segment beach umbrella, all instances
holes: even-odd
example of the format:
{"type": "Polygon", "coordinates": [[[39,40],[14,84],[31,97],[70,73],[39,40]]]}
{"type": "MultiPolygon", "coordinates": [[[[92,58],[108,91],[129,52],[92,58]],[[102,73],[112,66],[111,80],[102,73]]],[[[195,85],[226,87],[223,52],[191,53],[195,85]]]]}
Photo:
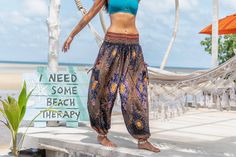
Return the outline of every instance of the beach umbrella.
{"type": "MultiPolygon", "coordinates": [[[[236,14],[232,14],[234,15],[230,15],[223,18],[219,20],[218,24],[219,34],[219,35],[228,34],[236,34],[236,14]]],[[[210,25],[208,26],[202,30],[201,31],[200,33],[203,34],[212,34],[212,25],[210,25]]]]}

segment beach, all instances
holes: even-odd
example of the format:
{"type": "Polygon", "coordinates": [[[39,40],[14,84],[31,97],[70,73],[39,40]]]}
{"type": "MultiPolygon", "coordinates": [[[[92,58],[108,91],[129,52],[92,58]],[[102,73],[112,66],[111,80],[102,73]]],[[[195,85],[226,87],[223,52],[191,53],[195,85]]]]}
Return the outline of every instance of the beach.
{"type": "MultiPolygon", "coordinates": [[[[36,64],[28,63],[0,63],[0,96],[2,92],[3,93],[6,93],[8,91],[7,93],[12,92],[14,93],[14,91],[20,90],[21,87],[23,83],[24,78],[23,77],[24,74],[35,73],[36,73],[36,69],[39,67],[47,67],[47,65],[43,63],[39,64],[35,63],[36,64]]],[[[58,68],[58,70],[59,72],[64,71],[66,71],[67,67],[70,66],[74,66],[78,69],[76,70],[87,70],[89,69],[91,65],[85,64],[81,66],[77,66],[73,64],[71,65],[69,64],[68,66],[64,65],[60,65],[58,68]]]]}
{"type": "MultiPolygon", "coordinates": [[[[236,135],[235,116],[235,111],[223,112],[217,110],[201,109],[190,108],[189,111],[179,116],[168,119],[158,119],[153,118],[152,110],[150,113],[150,125],[152,136],[151,140],[164,151],[159,156],[172,157],[174,155],[180,157],[199,157],[198,154],[202,157],[212,157],[212,153],[214,157],[236,157],[236,153],[234,149],[236,135]]],[[[22,75],[36,72],[36,68],[40,66],[47,66],[44,64],[0,64],[0,97],[5,99],[7,95],[17,96],[21,88],[24,79],[22,75]]],[[[95,140],[90,138],[84,139],[84,134],[79,134],[80,131],[84,132],[86,137],[95,136],[87,122],[85,125],[80,125],[79,128],[69,129],[71,128],[61,129],[66,132],[60,132],[56,127],[38,128],[30,128],[28,136],[32,139],[36,137],[38,138],[42,137],[48,137],[49,142],[53,142],[53,140],[49,138],[55,136],[55,139],[60,140],[66,137],[70,138],[69,132],[76,136],[75,141],[87,146],[89,148],[91,144],[106,155],[106,149],[98,145],[95,140]],[[51,132],[56,132],[59,136],[52,135],[51,132]],[[41,130],[45,132],[45,134],[40,134],[41,130]]],[[[146,151],[137,151],[133,143],[134,141],[129,135],[124,125],[122,115],[121,117],[120,105],[115,105],[113,111],[111,132],[114,136],[114,140],[122,147],[126,147],[126,151],[132,154],[138,154],[136,153],[146,154],[145,157],[151,157],[155,155],[146,151]]],[[[10,137],[9,131],[0,123],[0,155],[5,154],[9,151],[10,137]]],[[[87,71],[92,65],[86,65],[84,66],[76,66],[77,70],[87,71]]],[[[59,66],[59,71],[66,71],[67,66],[59,66]]],[[[181,70],[187,72],[195,71],[189,69],[181,70]]],[[[30,145],[33,142],[28,141],[30,145]]],[[[23,123],[22,127],[26,126],[23,123]]],[[[78,148],[80,145],[76,145],[78,148]]]]}

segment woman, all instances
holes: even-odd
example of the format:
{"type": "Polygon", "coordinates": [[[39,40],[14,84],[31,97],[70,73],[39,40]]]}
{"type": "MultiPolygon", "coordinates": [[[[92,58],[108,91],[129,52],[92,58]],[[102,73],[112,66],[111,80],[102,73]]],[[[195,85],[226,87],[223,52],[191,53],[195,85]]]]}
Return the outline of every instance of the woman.
{"type": "Polygon", "coordinates": [[[87,14],[83,17],[70,34],[63,46],[62,51],[67,52],[69,49],[75,35],[79,33],[100,10],[105,5],[106,8],[110,16],[111,24],[106,33],[104,41],[100,49],[92,70],[88,92],[88,108],[91,126],[98,134],[97,139],[99,143],[105,146],[115,147],[118,146],[108,139],[107,134],[110,127],[112,110],[118,89],[121,100],[121,107],[126,127],[131,136],[138,140],[138,148],[149,150],[155,152],[161,151],[147,140],[150,136],[148,110],[148,99],[147,86],[149,80],[147,70],[147,65],[144,61],[144,59],[141,46],[139,44],[139,35],[135,23],[136,14],[138,9],[139,0],[95,0],[93,5],[87,14]]]}

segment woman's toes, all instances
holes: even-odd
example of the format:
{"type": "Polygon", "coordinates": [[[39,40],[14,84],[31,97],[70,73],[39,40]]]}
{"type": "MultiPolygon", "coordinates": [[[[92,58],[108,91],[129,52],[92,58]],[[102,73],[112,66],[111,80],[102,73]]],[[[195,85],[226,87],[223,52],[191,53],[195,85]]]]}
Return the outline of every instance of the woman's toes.
{"type": "Polygon", "coordinates": [[[150,151],[157,152],[157,153],[160,152],[160,149],[157,147],[148,142],[144,144],[139,144],[139,147],[137,148],[142,149],[146,149],[150,151]]]}
{"type": "Polygon", "coordinates": [[[112,147],[116,147],[116,145],[110,141],[109,142],[109,146],[112,147]]]}
{"type": "Polygon", "coordinates": [[[117,145],[115,144],[106,137],[99,137],[98,135],[98,139],[99,143],[105,146],[112,147],[117,147],[117,145]]]}
{"type": "Polygon", "coordinates": [[[154,150],[152,151],[156,152],[160,152],[160,149],[154,146],[154,150]]]}

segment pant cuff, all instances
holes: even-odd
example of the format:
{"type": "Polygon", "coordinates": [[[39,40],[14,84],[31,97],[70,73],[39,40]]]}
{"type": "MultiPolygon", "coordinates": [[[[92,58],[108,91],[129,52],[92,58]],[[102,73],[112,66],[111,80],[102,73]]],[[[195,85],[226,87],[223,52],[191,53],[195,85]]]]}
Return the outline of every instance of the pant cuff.
{"type": "Polygon", "coordinates": [[[150,134],[146,134],[148,135],[132,135],[135,139],[140,140],[140,139],[145,140],[149,138],[150,136],[150,134]]]}

